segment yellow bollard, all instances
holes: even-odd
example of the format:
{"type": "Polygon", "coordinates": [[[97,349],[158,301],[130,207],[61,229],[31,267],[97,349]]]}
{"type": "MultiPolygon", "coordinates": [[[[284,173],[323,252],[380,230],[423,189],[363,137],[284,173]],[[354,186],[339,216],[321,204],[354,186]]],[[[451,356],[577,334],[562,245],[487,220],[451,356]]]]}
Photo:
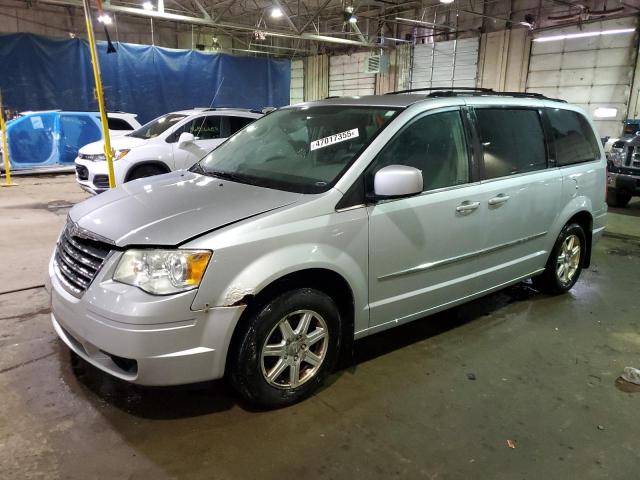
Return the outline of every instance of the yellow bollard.
{"type": "Polygon", "coordinates": [[[6,124],[4,118],[4,112],[1,91],[0,93],[0,129],[2,132],[2,145],[3,157],[5,169],[5,183],[0,185],[0,186],[4,187],[15,186],[17,185],[11,181],[10,160],[8,147],[7,140],[7,135],[6,124]]]}
{"type": "Polygon", "coordinates": [[[111,148],[107,116],[104,103],[104,98],[99,63],[97,54],[91,15],[91,8],[88,0],[83,0],[83,4],[88,38],[95,82],[95,91],[98,103],[103,133],[104,145],[104,151],[107,162],[108,169],[109,185],[110,188],[115,188],[115,175],[113,165],[113,152],[111,148]]]}

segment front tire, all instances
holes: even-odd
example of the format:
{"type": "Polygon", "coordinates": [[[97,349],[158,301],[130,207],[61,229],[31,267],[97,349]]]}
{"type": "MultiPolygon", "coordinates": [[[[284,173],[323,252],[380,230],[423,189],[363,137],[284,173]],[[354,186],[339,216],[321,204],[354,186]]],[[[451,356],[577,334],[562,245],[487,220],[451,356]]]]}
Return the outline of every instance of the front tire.
{"type": "Polygon", "coordinates": [[[586,236],[582,227],[576,223],[572,223],[564,226],[558,237],[543,273],[532,279],[534,286],[539,290],[544,293],[555,295],[564,293],[568,291],[574,286],[578,279],[582,270],[583,260],[586,250],[586,236]]]}
{"type": "Polygon", "coordinates": [[[306,398],[319,388],[335,365],[341,345],[341,319],[337,305],[327,294],[311,288],[302,288],[281,294],[251,313],[240,334],[239,341],[229,357],[229,370],[231,383],[241,396],[250,402],[273,408],[294,404],[306,398]]]}

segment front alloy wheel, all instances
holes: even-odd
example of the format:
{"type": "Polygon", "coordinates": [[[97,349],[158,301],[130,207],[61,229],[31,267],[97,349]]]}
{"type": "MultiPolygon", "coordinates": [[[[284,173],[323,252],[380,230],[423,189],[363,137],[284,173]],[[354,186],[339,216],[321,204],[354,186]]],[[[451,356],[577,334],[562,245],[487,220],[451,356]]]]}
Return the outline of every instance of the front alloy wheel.
{"type": "Polygon", "coordinates": [[[336,303],[324,292],[311,288],[300,288],[288,291],[250,308],[234,336],[234,340],[227,362],[231,382],[237,391],[247,400],[269,407],[281,407],[298,402],[309,396],[318,388],[335,365],[341,347],[341,316],[336,303]]]}
{"type": "Polygon", "coordinates": [[[280,320],[268,335],[262,349],[262,372],[267,383],[278,388],[295,388],[310,380],[319,370],[326,356],[328,344],[327,326],[321,315],[311,310],[300,310],[289,314],[280,320]]]}

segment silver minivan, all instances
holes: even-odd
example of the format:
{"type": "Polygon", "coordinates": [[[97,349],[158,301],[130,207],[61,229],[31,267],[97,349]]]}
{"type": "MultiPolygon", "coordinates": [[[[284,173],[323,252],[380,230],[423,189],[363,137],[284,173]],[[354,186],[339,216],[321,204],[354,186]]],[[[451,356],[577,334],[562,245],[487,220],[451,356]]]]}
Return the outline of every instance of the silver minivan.
{"type": "Polygon", "coordinates": [[[606,217],[606,180],[604,152],[584,111],[563,102],[532,94],[443,90],[426,93],[328,99],[279,109],[239,131],[190,169],[133,181],[73,207],[49,265],[53,327],[65,344],[80,357],[117,378],[143,385],[169,385],[205,381],[226,376],[244,398],[273,408],[304,399],[320,386],[340,356],[357,339],[418,319],[531,277],[537,289],[553,295],[569,291],[589,264],[593,245],[602,235],[606,217]]]}

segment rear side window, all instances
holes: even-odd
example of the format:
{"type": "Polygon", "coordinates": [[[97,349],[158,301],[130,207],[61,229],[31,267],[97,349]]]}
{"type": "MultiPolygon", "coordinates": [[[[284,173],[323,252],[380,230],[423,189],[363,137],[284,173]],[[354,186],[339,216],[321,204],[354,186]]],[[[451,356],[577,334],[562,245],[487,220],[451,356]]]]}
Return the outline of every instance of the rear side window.
{"type": "Polygon", "coordinates": [[[555,146],[555,155],[557,163],[560,166],[584,162],[599,159],[600,153],[597,140],[587,120],[580,114],[571,110],[556,109],[548,108],[547,113],[551,129],[551,133],[555,146]]]}
{"type": "Polygon", "coordinates": [[[255,120],[254,118],[240,117],[228,116],[229,126],[229,136],[235,133],[239,130],[243,128],[255,120]]]}
{"type": "Polygon", "coordinates": [[[478,108],[476,112],[479,133],[483,148],[484,178],[490,179],[544,169],[547,167],[546,148],[542,126],[538,112],[532,109],[478,108]]]}
{"type": "Polygon", "coordinates": [[[120,130],[135,130],[127,121],[119,118],[115,118],[109,117],[107,118],[108,124],[108,128],[115,131],[120,130]]]}

